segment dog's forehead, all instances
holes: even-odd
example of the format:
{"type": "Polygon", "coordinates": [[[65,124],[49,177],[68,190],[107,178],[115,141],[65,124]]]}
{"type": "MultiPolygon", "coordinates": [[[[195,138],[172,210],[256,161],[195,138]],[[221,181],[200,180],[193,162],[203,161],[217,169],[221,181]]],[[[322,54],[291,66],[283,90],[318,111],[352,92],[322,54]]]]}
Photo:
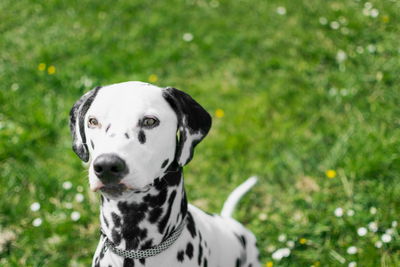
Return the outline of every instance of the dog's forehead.
{"type": "Polygon", "coordinates": [[[119,113],[129,109],[131,114],[134,112],[146,112],[150,111],[159,112],[163,112],[168,110],[173,111],[163,96],[163,89],[159,87],[147,83],[137,82],[126,82],[124,83],[115,84],[103,87],[98,92],[97,96],[92,105],[91,110],[103,113],[113,113],[113,111],[119,113]]]}

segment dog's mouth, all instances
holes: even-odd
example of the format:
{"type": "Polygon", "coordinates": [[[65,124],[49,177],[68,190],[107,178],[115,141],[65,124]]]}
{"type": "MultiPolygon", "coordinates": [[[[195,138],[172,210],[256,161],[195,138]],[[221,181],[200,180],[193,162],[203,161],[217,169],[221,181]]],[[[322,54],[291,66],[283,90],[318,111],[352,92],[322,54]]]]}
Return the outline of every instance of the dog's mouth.
{"type": "Polygon", "coordinates": [[[118,183],[120,184],[113,183],[109,183],[111,184],[106,184],[99,188],[101,192],[114,196],[115,196],[123,195],[121,194],[128,190],[128,187],[124,184],[118,183]]]}

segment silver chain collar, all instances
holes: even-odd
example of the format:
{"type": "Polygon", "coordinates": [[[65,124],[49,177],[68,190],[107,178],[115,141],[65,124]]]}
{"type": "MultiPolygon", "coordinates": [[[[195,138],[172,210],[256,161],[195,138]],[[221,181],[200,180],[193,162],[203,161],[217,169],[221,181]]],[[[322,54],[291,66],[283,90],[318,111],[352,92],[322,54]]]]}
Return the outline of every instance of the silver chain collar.
{"type": "Polygon", "coordinates": [[[116,254],[124,258],[139,259],[151,257],[156,255],[167,249],[178,239],[182,232],[186,223],[186,216],[177,228],[170,235],[166,240],[162,242],[158,245],[144,250],[126,250],[117,248],[105,235],[105,242],[106,250],[110,249],[116,254]]]}

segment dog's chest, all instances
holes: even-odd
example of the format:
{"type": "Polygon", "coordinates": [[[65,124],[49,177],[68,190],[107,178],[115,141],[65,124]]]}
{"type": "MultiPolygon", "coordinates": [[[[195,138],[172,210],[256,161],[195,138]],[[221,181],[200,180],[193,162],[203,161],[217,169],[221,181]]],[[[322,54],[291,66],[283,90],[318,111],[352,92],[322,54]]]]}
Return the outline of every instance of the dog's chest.
{"type": "Polygon", "coordinates": [[[210,266],[241,266],[236,264],[241,261],[246,261],[243,257],[246,253],[246,249],[241,242],[235,235],[246,235],[247,231],[243,233],[243,228],[238,224],[230,220],[225,221],[218,216],[211,216],[194,207],[189,204],[188,220],[182,234],[174,244],[166,250],[155,256],[139,260],[124,259],[104,247],[104,239],[101,239],[95,254],[93,262],[93,266],[114,266],[144,266],[148,267],[151,266],[182,267],[201,266],[205,267],[210,266]]]}

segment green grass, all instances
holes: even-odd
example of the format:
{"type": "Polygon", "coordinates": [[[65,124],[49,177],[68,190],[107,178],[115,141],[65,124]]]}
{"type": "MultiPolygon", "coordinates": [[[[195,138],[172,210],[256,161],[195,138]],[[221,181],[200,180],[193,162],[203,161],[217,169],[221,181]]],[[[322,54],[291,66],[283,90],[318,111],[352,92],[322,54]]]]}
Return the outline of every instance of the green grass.
{"type": "Polygon", "coordinates": [[[240,204],[235,216],[257,235],[262,262],[275,266],[346,266],[353,260],[360,266],[400,266],[400,240],[398,228],[393,228],[392,241],[377,249],[374,244],[400,215],[400,185],[398,181],[400,169],[400,93],[399,0],[370,1],[379,12],[377,17],[366,16],[368,5],[362,0],[310,1],[230,1],[226,0],[112,1],[61,1],[1,0],[0,8],[0,266],[89,266],[99,235],[98,196],[88,191],[86,173],[77,156],[72,152],[68,126],[68,111],[82,93],[95,86],[130,80],[147,81],[152,74],[157,76],[156,85],[173,86],[188,92],[213,115],[213,127],[209,135],[197,148],[193,161],[185,169],[189,201],[208,211],[218,212],[230,191],[250,175],[260,176],[259,184],[240,204]],[[272,259],[274,250],[287,246],[286,241],[294,241],[290,256],[279,261],[272,259]],[[378,222],[378,233],[369,231],[363,238],[357,235],[357,228],[366,226],[371,222],[378,222]],[[336,178],[328,179],[324,173],[330,169],[337,171],[336,178]],[[74,222],[70,216],[73,211],[80,211],[81,218],[74,222]],[[357,246],[358,252],[352,256],[346,252],[349,246],[357,246]],[[31,211],[30,205],[35,202],[41,203],[40,211],[31,211]],[[344,209],[343,217],[335,217],[334,210],[339,207],[344,209]],[[36,228],[32,225],[34,218],[42,218],[42,224],[36,228]],[[194,39],[189,42],[183,40],[184,33],[191,33],[194,39]],[[81,203],[74,199],[79,190],[85,198],[81,203]],[[222,119],[215,116],[217,108],[225,111],[222,119]],[[73,183],[68,191],[62,187],[65,180],[73,183]],[[287,13],[281,16],[276,9],[282,5],[287,13]],[[48,74],[48,66],[56,67],[55,74],[48,74]],[[344,51],[347,59],[339,61],[340,51],[344,51]],[[40,62],[47,65],[43,72],[37,68],[40,62]],[[371,206],[377,209],[376,215],[370,212],[371,206]],[[349,210],[355,211],[353,216],[347,216],[349,210]]]}

